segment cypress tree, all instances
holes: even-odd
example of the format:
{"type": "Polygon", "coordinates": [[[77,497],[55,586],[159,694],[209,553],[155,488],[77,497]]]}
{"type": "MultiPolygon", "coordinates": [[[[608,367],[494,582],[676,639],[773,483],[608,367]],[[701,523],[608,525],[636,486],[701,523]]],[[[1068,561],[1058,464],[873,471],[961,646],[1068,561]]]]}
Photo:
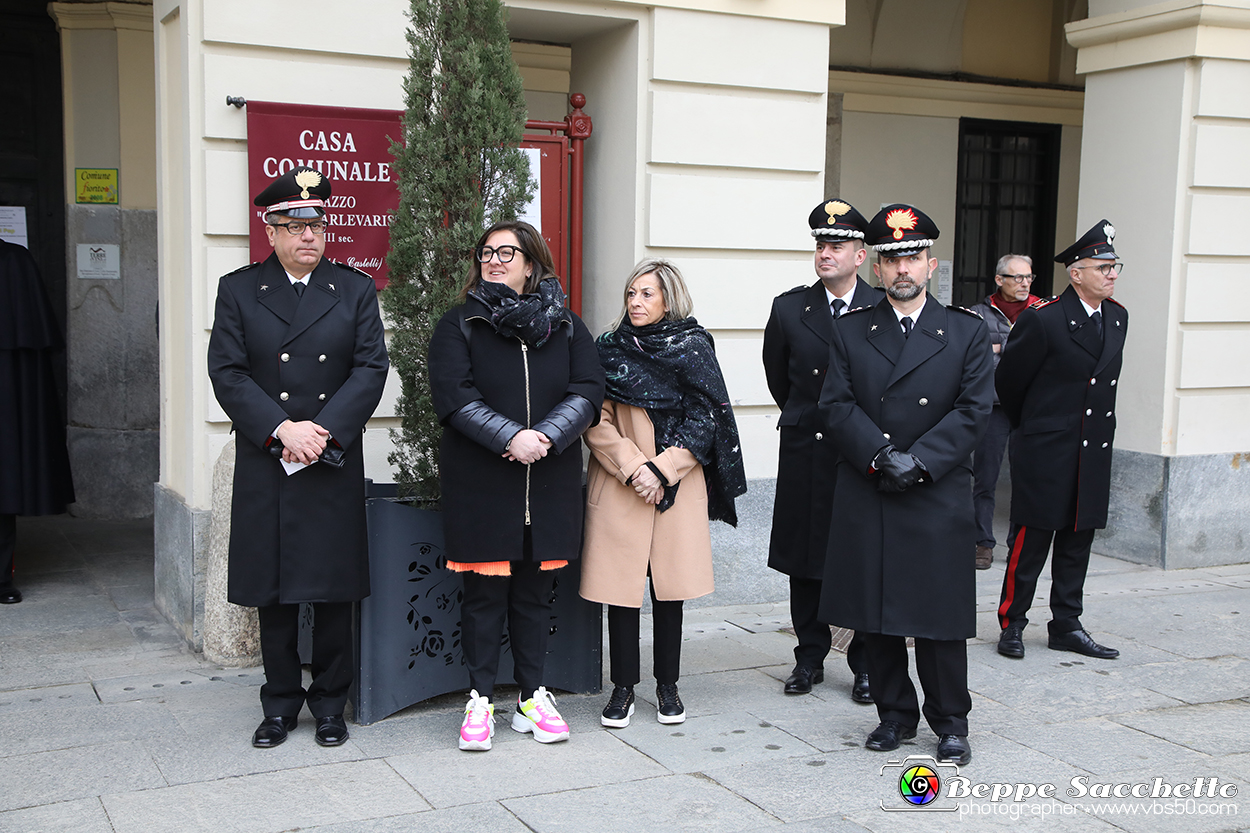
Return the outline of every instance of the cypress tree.
{"type": "Polygon", "coordinates": [[[518,147],[527,117],[520,75],[512,57],[501,0],[411,0],[407,36],[411,64],[404,83],[403,143],[392,143],[401,200],[390,229],[389,284],[380,297],[393,332],[388,352],[402,386],[397,406],[402,426],[390,432],[395,447],[388,460],[398,468],[402,494],[420,499],[437,499],[439,425],[433,411],[426,363],[430,338],[438,319],[455,303],[476,241],[488,223],[514,218],[533,193],[527,157],[518,147]]]}

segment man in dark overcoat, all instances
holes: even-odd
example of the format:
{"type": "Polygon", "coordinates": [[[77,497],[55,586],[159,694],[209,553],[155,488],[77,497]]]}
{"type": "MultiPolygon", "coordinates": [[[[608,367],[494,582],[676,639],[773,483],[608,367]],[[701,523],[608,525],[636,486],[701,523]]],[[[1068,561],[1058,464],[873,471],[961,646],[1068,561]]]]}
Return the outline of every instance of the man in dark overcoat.
{"type": "MultiPolygon", "coordinates": [[[[831,336],[835,320],[851,309],[875,305],[886,294],[856,276],[867,255],[863,240],[868,221],[849,203],[833,197],[817,206],[808,217],[815,244],[816,283],[792,289],[776,298],[763,336],[763,363],[770,392],[781,411],[779,456],[768,566],[789,576],[791,618],[798,642],[794,650],[795,667],[783,686],[786,694],[804,694],[824,679],[823,663],[831,647],[830,627],[817,619],[831,519],[837,455],[832,438],[826,436],[817,405],[828,367],[831,336]]],[[[856,633],[847,648],[847,661],[854,678],[852,700],[872,703],[863,636],[856,633]]]]}
{"type": "Polygon", "coordinates": [[[884,207],[869,224],[866,241],[877,251],[874,267],[889,302],[846,314],[834,329],[829,371],[819,407],[840,453],[832,516],[848,520],[831,530],[820,612],[822,620],[867,633],[868,667],[881,724],[867,737],[867,748],[888,752],[915,735],[921,712],[908,672],[907,637],[915,637],[917,668],[925,696],[923,715],[938,738],[937,757],[963,764],[971,760],[967,716],[972,704],[967,688],[966,639],[975,636],[975,567],[968,555],[975,541],[971,485],[971,455],[988,420],[993,400],[992,356],[987,329],[980,317],[956,307],[946,307],[927,295],[926,286],[939,261],[928,256],[939,231],[927,215],[912,206],[897,204],[884,207]]]}
{"type": "Polygon", "coordinates": [[[317,723],[315,740],[324,747],[342,744],[349,736],[342,716],[355,666],[352,632],[352,604],[370,593],[364,504],[363,429],[379,402],[389,366],[373,280],[364,273],[325,259],[325,205],[331,182],[313,168],[297,167],[276,180],[254,200],[264,213],[267,237],[275,252],[266,260],[220,279],[207,365],[216,397],[233,422],[237,440],[229,558],[228,599],[235,604],[258,607],[266,681],[260,693],[264,719],[252,737],[254,746],[265,748],[283,743],[306,702],[317,723]],[[313,603],[314,625],[311,687],[303,689],[297,644],[299,603],[313,603]]]}
{"type": "Polygon", "coordinates": [[[0,240],[0,435],[6,439],[0,469],[0,604],[19,604],[23,597],[13,580],[16,542],[16,517],[60,514],[75,500],[66,444],[65,424],[54,377],[53,362],[64,343],[35,260],[26,247],[0,240]]]}
{"type": "Polygon", "coordinates": [[[1095,530],[1106,527],[1115,418],[1115,404],[1128,321],[1127,311],[1111,297],[1121,269],[1113,245],[1115,228],[1104,219],[1054,259],[1068,266],[1070,285],[1060,296],[1020,315],[995,374],[1000,402],[1014,429],[1011,445],[1012,499],[1007,564],[998,612],[1001,629],[998,653],[1015,658],[1024,657],[1023,632],[1039,576],[1053,541],[1048,648],[1104,659],[1117,658],[1119,651],[1096,643],[1081,624],[1083,587],[1095,530]]]}

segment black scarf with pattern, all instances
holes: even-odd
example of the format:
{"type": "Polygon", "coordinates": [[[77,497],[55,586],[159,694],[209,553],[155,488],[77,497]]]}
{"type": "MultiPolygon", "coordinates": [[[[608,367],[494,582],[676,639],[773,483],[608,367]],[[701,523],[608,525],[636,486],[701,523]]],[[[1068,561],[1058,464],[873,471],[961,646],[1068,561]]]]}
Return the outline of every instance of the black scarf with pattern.
{"type": "MultiPolygon", "coordinates": [[[[623,321],[616,330],[602,334],[596,342],[606,374],[606,398],[646,410],[654,426],[657,455],[669,447],[686,448],[703,467],[707,489],[709,519],[738,525],[734,499],[746,492],[746,482],[736,422],[710,334],[692,317],[680,320],[665,320],[639,327],[623,321]]],[[[679,483],[664,488],[664,496],[657,508],[662,512],[673,505],[679,483]]]]}
{"type": "Polygon", "coordinates": [[[468,294],[486,305],[490,313],[490,324],[500,336],[519,338],[534,348],[541,348],[562,323],[572,322],[572,315],[565,305],[565,295],[557,277],[548,277],[540,282],[536,293],[519,295],[506,284],[482,279],[468,294]]]}

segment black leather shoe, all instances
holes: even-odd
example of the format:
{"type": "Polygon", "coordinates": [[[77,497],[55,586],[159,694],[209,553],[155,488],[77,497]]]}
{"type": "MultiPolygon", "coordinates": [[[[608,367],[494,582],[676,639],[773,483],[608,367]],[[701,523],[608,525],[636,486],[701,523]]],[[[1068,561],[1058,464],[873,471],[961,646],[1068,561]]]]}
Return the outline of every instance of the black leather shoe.
{"type": "Polygon", "coordinates": [[[852,700],[858,703],[872,703],[873,699],[871,693],[869,680],[869,676],[867,672],[860,672],[855,675],[851,696],[852,700]]]}
{"type": "Polygon", "coordinates": [[[601,724],[606,727],[615,728],[624,728],[629,725],[630,719],[635,710],[635,694],[632,686],[625,686],[615,685],[609,701],[601,715],[601,724]]]}
{"type": "Polygon", "coordinates": [[[1022,639],[1022,626],[1010,625],[1002,630],[997,646],[997,650],[1001,655],[1012,658],[1024,658],[1025,650],[1022,639]]]}
{"type": "Polygon", "coordinates": [[[20,603],[23,597],[20,591],[16,587],[10,586],[0,588],[0,604],[13,604],[20,603]]]}
{"type": "Polygon", "coordinates": [[[270,716],[264,718],[254,733],[252,740],[252,746],[259,748],[271,748],[280,745],[286,741],[289,732],[297,727],[297,717],[270,716]]]}
{"type": "Polygon", "coordinates": [[[910,739],[916,737],[916,728],[904,728],[899,722],[886,720],[880,723],[868,737],[865,744],[866,748],[876,751],[891,751],[898,748],[902,740],[910,739]]]}
{"type": "Polygon", "coordinates": [[[796,665],[791,674],[784,683],[784,692],[788,694],[805,694],[810,693],[814,684],[822,683],[824,679],[823,668],[814,668],[803,665],[796,665]]]}
{"type": "Polygon", "coordinates": [[[324,747],[332,747],[342,745],[348,739],[349,735],[345,722],[341,714],[317,718],[317,726],[315,734],[315,739],[317,744],[324,747]]]}
{"type": "Polygon", "coordinates": [[[1048,647],[1053,650],[1070,651],[1094,658],[1105,659],[1113,659],[1118,657],[1120,652],[1116,649],[1103,646],[1094,641],[1085,629],[1079,629],[1065,634],[1050,634],[1048,641],[1048,647]]]}
{"type": "Polygon", "coordinates": [[[973,755],[967,737],[950,734],[944,734],[939,736],[937,751],[937,757],[939,761],[948,761],[961,766],[970,763],[973,755]]]}
{"type": "Polygon", "coordinates": [[[662,724],[679,724],[684,722],[686,718],[684,706],[680,698],[677,685],[673,684],[657,684],[657,721],[662,724]]]}

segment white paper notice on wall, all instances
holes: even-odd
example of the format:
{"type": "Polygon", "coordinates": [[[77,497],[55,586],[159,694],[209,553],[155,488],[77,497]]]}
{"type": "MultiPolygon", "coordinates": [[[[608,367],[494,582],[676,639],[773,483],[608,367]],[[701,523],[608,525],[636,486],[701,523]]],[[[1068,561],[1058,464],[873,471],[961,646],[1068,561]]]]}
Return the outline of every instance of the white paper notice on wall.
{"type": "Polygon", "coordinates": [[[940,259],[937,271],[933,279],[931,290],[934,298],[944,305],[951,305],[953,294],[953,261],[940,259]]]}
{"type": "Polygon", "coordinates": [[[0,206],[0,239],[29,248],[27,232],[26,210],[24,206],[0,206]]]}
{"type": "Polygon", "coordinates": [[[541,152],[539,148],[521,148],[529,159],[530,175],[535,182],[535,187],[532,200],[519,212],[518,219],[530,223],[541,235],[542,227],[541,208],[542,204],[541,197],[541,178],[540,174],[541,152]]]}
{"type": "Polygon", "coordinates": [[[120,267],[119,246],[114,244],[77,244],[77,278],[84,280],[120,280],[120,267]]]}

